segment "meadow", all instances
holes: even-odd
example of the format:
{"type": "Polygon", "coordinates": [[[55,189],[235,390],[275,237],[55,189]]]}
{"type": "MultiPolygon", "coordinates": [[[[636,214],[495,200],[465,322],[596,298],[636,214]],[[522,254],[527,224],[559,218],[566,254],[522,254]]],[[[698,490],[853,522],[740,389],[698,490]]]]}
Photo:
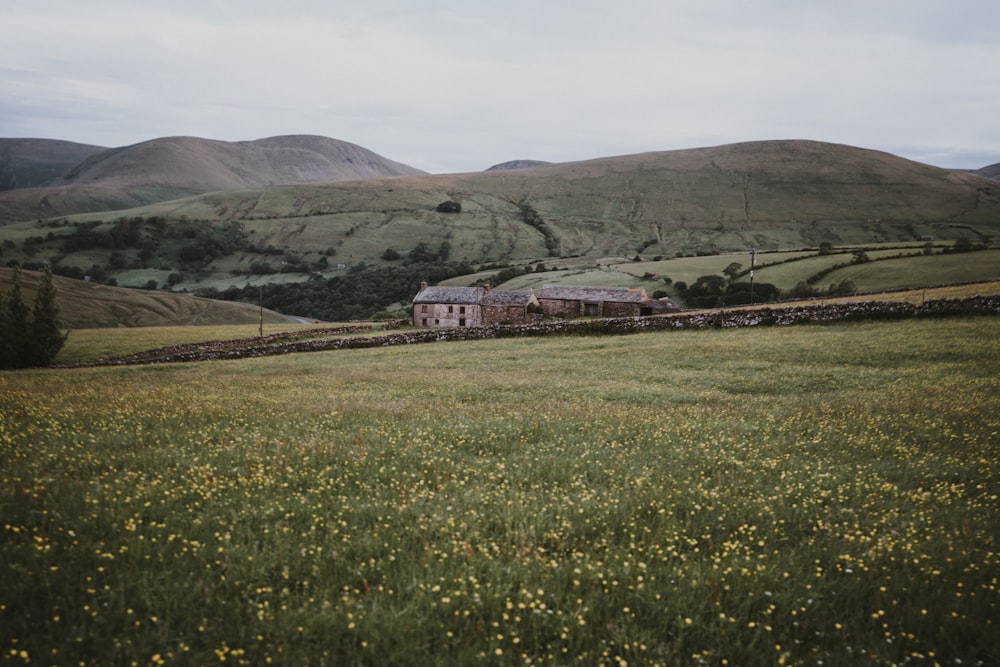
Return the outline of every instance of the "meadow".
{"type": "Polygon", "coordinates": [[[315,353],[225,362],[0,373],[0,662],[12,664],[578,665],[991,665],[1000,662],[1000,341],[997,317],[982,317],[778,328],[644,333],[626,336],[505,339],[315,353]]]}

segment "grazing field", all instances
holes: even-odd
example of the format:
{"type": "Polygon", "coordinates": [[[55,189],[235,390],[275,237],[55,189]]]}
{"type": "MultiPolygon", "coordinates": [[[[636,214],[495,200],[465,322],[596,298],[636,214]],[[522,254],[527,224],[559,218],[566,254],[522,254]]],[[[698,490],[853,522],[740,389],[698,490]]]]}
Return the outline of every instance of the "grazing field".
{"type": "Polygon", "coordinates": [[[463,664],[994,665],[1000,660],[1000,338],[995,317],[779,328],[645,333],[626,336],[509,339],[304,354],[228,362],[69,370],[0,373],[0,662],[15,664],[145,664],[446,665],[463,664]]]}

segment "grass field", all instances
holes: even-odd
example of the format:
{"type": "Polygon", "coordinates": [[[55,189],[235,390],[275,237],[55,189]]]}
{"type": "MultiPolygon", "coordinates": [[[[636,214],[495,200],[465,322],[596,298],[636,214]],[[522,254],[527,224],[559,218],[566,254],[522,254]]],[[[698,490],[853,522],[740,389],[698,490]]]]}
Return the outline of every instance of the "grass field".
{"type": "Polygon", "coordinates": [[[1000,456],[1000,341],[994,316],[964,319],[638,334],[623,337],[510,339],[293,355],[241,361],[0,374],[0,575],[0,662],[15,664],[245,664],[346,665],[433,664],[990,665],[1000,661],[1000,456]]]}

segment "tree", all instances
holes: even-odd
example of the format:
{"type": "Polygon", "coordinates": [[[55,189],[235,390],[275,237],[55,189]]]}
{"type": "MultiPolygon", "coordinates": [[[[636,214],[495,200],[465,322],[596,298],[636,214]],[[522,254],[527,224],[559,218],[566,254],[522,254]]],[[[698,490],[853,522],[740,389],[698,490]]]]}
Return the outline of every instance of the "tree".
{"type": "Polygon", "coordinates": [[[855,293],[857,288],[854,282],[850,279],[846,279],[836,284],[831,284],[828,290],[828,294],[833,295],[849,295],[855,293]]]}
{"type": "Polygon", "coordinates": [[[30,337],[28,326],[29,311],[23,300],[21,290],[21,269],[15,266],[12,281],[12,285],[6,296],[0,297],[0,368],[5,369],[27,367],[25,353],[30,337]]]}
{"type": "Polygon", "coordinates": [[[961,253],[968,252],[972,250],[972,243],[970,239],[966,236],[962,236],[955,240],[952,251],[956,253],[961,253]]]}
{"type": "Polygon", "coordinates": [[[56,289],[52,272],[47,264],[41,278],[33,309],[32,333],[33,365],[46,366],[52,362],[62,348],[68,336],[68,332],[62,332],[59,317],[59,309],[56,300],[56,289]]]}
{"type": "Polygon", "coordinates": [[[734,281],[742,268],[742,264],[738,262],[732,262],[723,270],[723,274],[724,274],[731,280],[729,281],[734,281]]]}
{"type": "Polygon", "coordinates": [[[60,351],[68,335],[61,331],[56,300],[56,290],[51,270],[47,265],[40,281],[33,308],[29,310],[22,297],[20,269],[15,269],[12,286],[6,296],[0,296],[0,368],[7,369],[49,365],[60,351]]]}

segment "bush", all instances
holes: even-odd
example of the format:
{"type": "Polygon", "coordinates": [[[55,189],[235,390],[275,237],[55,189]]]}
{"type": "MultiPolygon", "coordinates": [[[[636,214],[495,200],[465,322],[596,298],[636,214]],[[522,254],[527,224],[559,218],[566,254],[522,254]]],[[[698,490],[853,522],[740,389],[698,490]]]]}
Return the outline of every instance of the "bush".
{"type": "Polygon", "coordinates": [[[856,292],[856,286],[854,282],[848,278],[839,283],[830,285],[828,292],[831,296],[842,295],[849,295],[856,292]]]}
{"type": "Polygon", "coordinates": [[[447,200],[437,205],[436,210],[443,213],[459,213],[462,211],[462,207],[460,203],[451,200],[447,200]]]}

